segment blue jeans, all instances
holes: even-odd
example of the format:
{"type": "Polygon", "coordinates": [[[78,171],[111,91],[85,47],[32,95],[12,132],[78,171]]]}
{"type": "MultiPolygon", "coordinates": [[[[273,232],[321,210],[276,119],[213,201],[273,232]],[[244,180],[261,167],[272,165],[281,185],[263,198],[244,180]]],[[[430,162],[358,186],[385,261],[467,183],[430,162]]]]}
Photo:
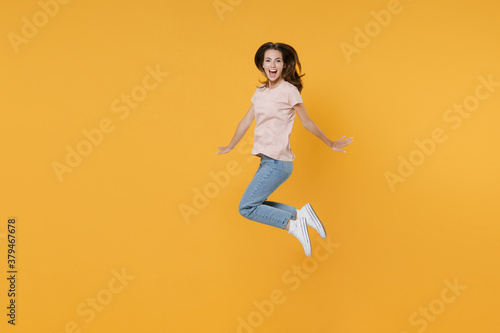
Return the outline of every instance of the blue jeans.
{"type": "Polygon", "coordinates": [[[296,208],[291,206],[266,200],[291,174],[293,169],[293,162],[289,162],[276,160],[261,154],[261,162],[259,167],[251,182],[244,193],[239,205],[239,211],[242,216],[248,219],[282,229],[285,229],[286,225],[290,218],[295,219],[296,213],[296,208]]]}

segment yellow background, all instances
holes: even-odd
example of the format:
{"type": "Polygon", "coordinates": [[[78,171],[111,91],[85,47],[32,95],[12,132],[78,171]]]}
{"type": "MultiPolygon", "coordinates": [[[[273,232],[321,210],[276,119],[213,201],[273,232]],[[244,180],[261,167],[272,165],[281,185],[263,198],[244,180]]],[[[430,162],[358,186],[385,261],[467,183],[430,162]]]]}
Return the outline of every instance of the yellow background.
{"type": "Polygon", "coordinates": [[[499,243],[499,126],[500,86],[454,130],[444,117],[448,109],[474,95],[481,76],[500,83],[499,4],[493,0],[402,1],[389,23],[371,32],[370,42],[347,60],[340,45],[355,45],[356,28],[363,30],[392,1],[308,1],[220,0],[225,6],[217,12],[213,0],[179,1],[71,1],[60,6],[36,34],[15,48],[8,36],[22,36],[23,16],[30,22],[42,9],[37,0],[1,3],[0,31],[4,34],[1,51],[1,219],[0,232],[2,332],[228,332],[394,332],[498,332],[500,300],[499,243]],[[237,150],[218,157],[216,146],[228,144],[261,77],[252,61],[257,47],[268,41],[288,43],[297,49],[305,72],[303,98],[310,116],[331,139],[352,135],[355,140],[344,155],[332,151],[296,122],[291,143],[296,157],[293,175],[271,198],[299,207],[310,201],[326,225],[332,253],[326,251],[311,228],[313,256],[306,261],[300,243],[283,231],[243,219],[236,207],[259,162],[249,155],[253,129],[248,132],[237,150]],[[17,326],[7,325],[6,234],[8,217],[17,218],[17,326]],[[52,163],[65,163],[67,149],[87,140],[82,131],[96,129],[104,118],[114,126],[81,162],[59,181],[52,163]],[[387,171],[397,175],[400,159],[419,155],[415,140],[429,140],[435,128],[442,128],[447,138],[406,178],[390,187],[386,178],[387,171]],[[168,73],[125,118],[114,112],[111,103],[141,86],[149,68],[168,73]],[[91,320],[76,310],[98,296],[107,302],[91,320]],[[112,295],[119,285],[113,274],[124,270],[130,279],[112,295]],[[464,288],[454,294],[446,284],[456,282],[464,288]],[[427,318],[417,313],[430,307],[437,314],[427,318]],[[209,191],[210,198],[200,199],[197,191],[209,191]],[[270,307],[271,294],[281,302],[270,307]],[[269,306],[260,312],[254,302],[269,306]],[[212,177],[219,174],[219,186],[212,177]]]}

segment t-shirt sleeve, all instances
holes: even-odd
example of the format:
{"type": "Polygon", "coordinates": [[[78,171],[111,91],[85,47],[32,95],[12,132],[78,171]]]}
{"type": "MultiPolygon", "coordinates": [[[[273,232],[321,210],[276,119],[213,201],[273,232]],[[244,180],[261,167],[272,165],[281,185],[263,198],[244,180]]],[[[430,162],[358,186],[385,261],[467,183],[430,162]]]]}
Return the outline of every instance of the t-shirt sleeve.
{"type": "Polygon", "coordinates": [[[252,97],[251,96],[251,101],[254,105],[255,104],[256,96],[258,93],[260,87],[263,87],[261,86],[257,88],[254,93],[252,97]]]}
{"type": "Polygon", "coordinates": [[[296,87],[294,86],[292,86],[288,95],[289,102],[290,106],[294,107],[296,104],[303,103],[300,93],[296,87]]]}

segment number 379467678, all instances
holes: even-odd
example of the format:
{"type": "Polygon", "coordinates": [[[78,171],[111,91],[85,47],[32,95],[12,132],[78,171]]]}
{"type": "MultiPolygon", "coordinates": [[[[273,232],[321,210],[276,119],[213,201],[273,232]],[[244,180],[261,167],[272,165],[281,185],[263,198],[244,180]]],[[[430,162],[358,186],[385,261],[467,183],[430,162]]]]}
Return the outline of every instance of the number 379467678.
{"type": "Polygon", "coordinates": [[[8,244],[8,267],[11,269],[15,269],[16,265],[16,258],[15,254],[16,240],[15,234],[16,228],[16,220],[14,219],[9,219],[8,222],[8,244]]]}

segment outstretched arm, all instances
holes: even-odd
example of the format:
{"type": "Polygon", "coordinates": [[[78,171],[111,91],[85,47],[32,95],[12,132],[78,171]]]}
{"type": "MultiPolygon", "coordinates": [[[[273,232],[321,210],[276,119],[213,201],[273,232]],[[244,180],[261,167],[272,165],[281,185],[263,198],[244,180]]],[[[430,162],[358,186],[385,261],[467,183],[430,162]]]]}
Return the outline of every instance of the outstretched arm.
{"type": "Polygon", "coordinates": [[[336,141],[331,141],[321,130],[314,122],[309,116],[305,108],[303,103],[299,103],[294,106],[294,108],[303,126],[309,131],[321,140],[334,151],[345,153],[345,151],[340,149],[348,145],[353,141],[352,137],[344,139],[345,135],[336,141]]]}
{"type": "Polygon", "coordinates": [[[254,112],[254,108],[253,103],[250,108],[244,117],[239,123],[236,130],[234,135],[229,145],[225,146],[219,146],[218,149],[221,150],[215,154],[223,154],[227,153],[233,149],[241,139],[250,127],[255,117],[254,112]]]}

